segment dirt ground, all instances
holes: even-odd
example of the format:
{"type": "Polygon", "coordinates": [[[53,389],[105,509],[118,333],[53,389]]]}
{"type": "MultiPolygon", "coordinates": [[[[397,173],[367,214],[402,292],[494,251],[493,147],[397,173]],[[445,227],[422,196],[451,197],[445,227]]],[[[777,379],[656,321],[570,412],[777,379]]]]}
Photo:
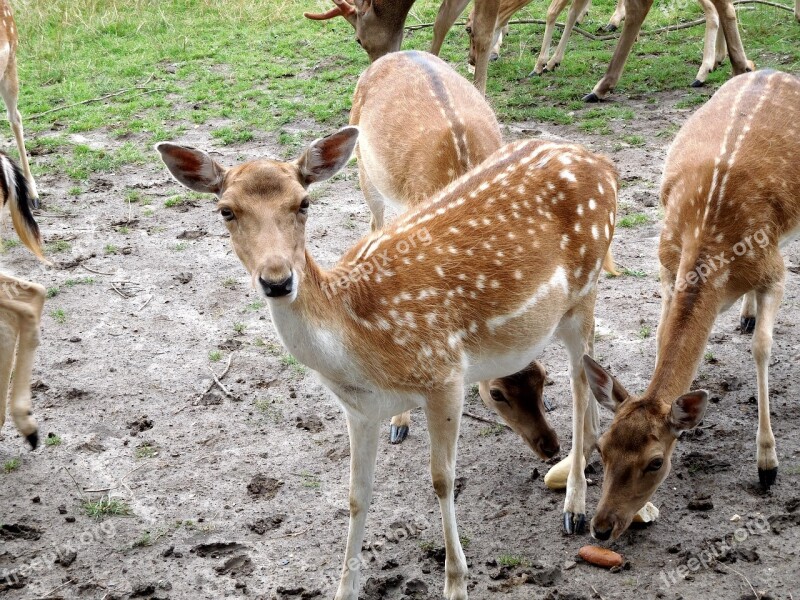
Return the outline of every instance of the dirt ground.
{"type": "MultiPolygon", "coordinates": [[[[61,290],[47,305],[35,374],[34,408],[43,436],[58,435],[63,441],[29,453],[9,422],[0,437],[0,465],[19,457],[20,467],[0,476],[0,579],[0,596],[9,600],[40,598],[333,598],[347,529],[348,446],[344,416],[322,385],[281,350],[266,308],[260,307],[209,199],[194,199],[180,207],[164,208],[165,199],[182,192],[157,162],[92,178],[89,192],[72,198],[64,177],[40,177],[45,207],[39,219],[47,241],[67,240],[73,251],[55,255],[58,267],[43,270],[19,247],[1,257],[3,268],[61,290]],[[95,520],[81,506],[107,495],[130,504],[132,514],[95,520]],[[219,375],[232,360],[223,381],[233,399],[212,388],[209,366],[219,375]],[[123,201],[130,188],[153,200],[149,208],[123,201]]],[[[759,490],[755,459],[756,391],[749,337],[738,333],[738,306],[719,318],[697,380],[714,398],[703,427],[678,443],[671,475],[653,498],[662,514],[655,526],[628,532],[613,545],[629,562],[614,574],[576,561],[576,552],[590,538],[561,535],[563,494],[546,490],[541,479],[548,468],[512,433],[465,417],[459,446],[457,514],[470,569],[471,597],[479,600],[501,594],[510,599],[655,598],[680,599],[800,598],[800,436],[800,382],[800,279],[800,243],[785,252],[791,269],[784,304],[777,323],[770,384],[780,469],[778,484],[767,495],[759,490]]],[[[655,98],[615,98],[638,112],[636,120],[613,122],[614,135],[589,135],[569,127],[516,122],[506,128],[505,137],[562,136],[611,154],[622,174],[621,213],[648,213],[653,224],[616,230],[615,251],[618,264],[647,275],[601,280],[596,355],[632,390],[642,391],[652,370],[660,302],[657,283],[658,183],[665,153],[673,133],[691,111],[674,107],[686,94],[670,93],[655,98]],[[618,146],[623,134],[644,136],[645,146],[618,146]]],[[[374,498],[368,521],[361,599],[440,598],[443,584],[443,545],[438,506],[428,475],[428,442],[423,417],[417,413],[405,444],[380,448],[374,498]]],[[[328,266],[368,229],[369,217],[352,164],[341,177],[321,186],[309,217],[308,242],[318,260],[328,266]]],[[[571,411],[565,352],[553,343],[542,357],[553,383],[545,391],[557,407],[549,416],[568,449],[571,411]]],[[[219,161],[230,164],[244,157],[285,155],[274,134],[259,132],[251,143],[220,148],[219,161]]],[[[209,127],[192,128],[179,142],[214,148],[209,127]]],[[[587,506],[590,516],[598,500],[602,466],[595,455],[587,506]]],[[[467,400],[467,410],[494,420],[473,392],[467,400]]],[[[94,134],[90,144],[108,148],[119,142],[94,134]]]]}

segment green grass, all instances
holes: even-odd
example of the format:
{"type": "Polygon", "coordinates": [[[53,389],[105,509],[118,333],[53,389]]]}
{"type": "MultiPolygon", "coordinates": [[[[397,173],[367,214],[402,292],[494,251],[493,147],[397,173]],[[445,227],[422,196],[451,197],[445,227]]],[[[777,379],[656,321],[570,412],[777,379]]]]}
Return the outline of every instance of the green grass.
{"type": "Polygon", "coordinates": [[[107,244],[104,248],[104,253],[107,255],[115,255],[119,252],[119,248],[115,245],[111,244],[107,244]]]}
{"type": "Polygon", "coordinates": [[[0,252],[4,252],[13,248],[18,247],[22,245],[20,241],[15,239],[7,239],[5,240],[0,240],[0,252]]]}
{"type": "Polygon", "coordinates": [[[86,515],[99,520],[109,516],[128,516],[132,514],[131,508],[127,503],[120,499],[103,496],[100,500],[94,501],[90,501],[86,500],[82,502],[82,507],[86,515]]]}
{"type": "Polygon", "coordinates": [[[218,362],[220,361],[222,357],[222,353],[218,350],[214,350],[209,352],[209,360],[212,362],[218,362]]]}
{"type": "Polygon", "coordinates": [[[636,214],[627,215],[618,219],[617,225],[618,227],[627,228],[632,228],[648,224],[652,221],[649,216],[643,213],[634,213],[636,214]]]}
{"type": "Polygon", "coordinates": [[[52,446],[50,447],[58,446],[62,444],[62,438],[56,434],[50,432],[46,438],[45,437],[45,442],[46,446],[52,446]]]}
{"type": "Polygon", "coordinates": [[[233,327],[234,331],[238,334],[243,334],[248,326],[246,324],[237,322],[238,323],[234,323],[233,327]]]}
{"type": "Polygon", "coordinates": [[[8,460],[4,462],[3,467],[3,471],[7,474],[12,472],[18,469],[21,465],[21,461],[17,458],[13,458],[8,460]]]}
{"type": "Polygon", "coordinates": [[[50,314],[53,319],[59,324],[64,324],[67,320],[67,316],[66,312],[62,309],[54,309],[50,314]]]}
{"type": "Polygon", "coordinates": [[[642,339],[646,339],[650,337],[652,331],[650,326],[643,325],[640,329],[639,332],[639,337],[642,339]]]}
{"type": "Polygon", "coordinates": [[[157,454],[157,449],[152,446],[148,445],[144,445],[135,449],[134,454],[136,459],[141,459],[154,458],[157,454]]]}
{"type": "Polygon", "coordinates": [[[70,288],[77,286],[84,285],[93,285],[97,280],[93,277],[85,277],[81,278],[71,278],[66,280],[63,285],[70,288]]]}
{"type": "Polygon", "coordinates": [[[57,296],[60,292],[60,288],[56,286],[55,286],[47,288],[46,294],[47,299],[51,299],[57,296]]]}
{"type": "Polygon", "coordinates": [[[497,557],[497,561],[501,566],[512,567],[516,567],[524,564],[525,560],[520,556],[512,554],[503,554],[497,557]]]}
{"type": "Polygon", "coordinates": [[[67,252],[71,250],[71,245],[69,242],[62,240],[58,240],[46,244],[45,249],[48,254],[55,254],[67,252]]]}

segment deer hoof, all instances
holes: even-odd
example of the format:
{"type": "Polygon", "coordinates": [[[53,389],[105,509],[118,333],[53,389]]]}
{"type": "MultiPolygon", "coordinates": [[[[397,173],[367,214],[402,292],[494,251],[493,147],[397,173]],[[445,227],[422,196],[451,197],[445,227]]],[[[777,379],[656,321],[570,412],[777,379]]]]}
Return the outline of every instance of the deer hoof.
{"type": "Polygon", "coordinates": [[[619,28],[615,25],[610,23],[606,25],[601,27],[600,26],[600,31],[611,33],[616,31],[619,28]]]}
{"type": "Polygon", "coordinates": [[[563,516],[564,522],[563,520],[564,533],[568,535],[579,534],[585,533],[586,527],[586,514],[578,514],[567,512],[563,516]]]}
{"type": "Polygon", "coordinates": [[[704,86],[705,82],[698,79],[695,79],[691,84],[692,89],[693,88],[699,88],[704,86]]]}
{"type": "Polygon", "coordinates": [[[555,410],[555,406],[551,401],[546,398],[543,398],[543,404],[546,412],[551,412],[555,410]]]}
{"type": "Polygon", "coordinates": [[[399,444],[403,442],[407,437],[409,432],[409,426],[401,426],[391,425],[390,430],[390,444],[399,444]]]}
{"type": "Polygon", "coordinates": [[[38,430],[26,436],[26,440],[30,445],[32,450],[35,450],[38,446],[38,430]]]}
{"type": "Polygon", "coordinates": [[[768,469],[758,469],[760,485],[767,492],[771,486],[775,484],[778,470],[776,466],[775,468],[768,469]]]}
{"type": "Polygon", "coordinates": [[[499,53],[495,52],[491,52],[489,59],[490,62],[496,62],[500,57],[499,53]]]}
{"type": "Polygon", "coordinates": [[[740,330],[742,334],[752,334],[754,331],[756,323],[756,316],[744,316],[740,318],[740,330]]]}
{"type": "Polygon", "coordinates": [[[591,92],[583,97],[582,99],[584,102],[591,103],[597,103],[601,101],[600,97],[594,92],[591,92]]]}

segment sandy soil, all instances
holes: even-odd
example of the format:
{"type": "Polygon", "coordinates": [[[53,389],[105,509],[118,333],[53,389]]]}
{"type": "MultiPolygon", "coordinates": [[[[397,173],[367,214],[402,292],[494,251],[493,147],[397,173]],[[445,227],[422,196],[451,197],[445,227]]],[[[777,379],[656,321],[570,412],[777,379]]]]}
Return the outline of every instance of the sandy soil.
{"type": "MultiPolygon", "coordinates": [[[[35,378],[34,409],[44,435],[59,435],[64,442],[29,453],[9,422],[0,438],[0,464],[19,456],[21,467],[0,477],[0,578],[0,596],[12,600],[38,598],[333,598],[347,527],[348,444],[343,414],[316,379],[283,355],[266,310],[251,304],[257,301],[208,199],[166,209],[163,200],[181,191],[156,162],[92,178],[89,193],[68,197],[69,182],[54,176],[39,179],[46,206],[40,219],[47,240],[69,239],[73,252],[58,255],[59,268],[42,270],[18,247],[2,256],[3,267],[62,291],[48,302],[35,378]],[[81,502],[106,495],[129,502],[133,514],[96,520],[86,515],[81,502]],[[152,200],[153,217],[122,200],[130,187],[152,200]],[[224,382],[234,399],[211,389],[210,366],[219,374],[233,357],[224,382]],[[68,287],[66,281],[88,277],[95,283],[68,287]],[[67,321],[59,324],[49,313],[62,309],[67,321]],[[208,360],[214,349],[222,355],[217,363],[208,360]],[[108,244],[118,247],[118,254],[104,254],[108,244]]],[[[548,468],[514,434],[466,417],[459,447],[457,513],[470,567],[471,597],[479,600],[503,593],[508,599],[653,598],[718,599],[761,598],[800,599],[798,552],[800,548],[800,409],[793,399],[799,395],[800,243],[788,248],[787,261],[793,269],[777,324],[770,380],[780,467],[779,482],[768,495],[758,489],[755,459],[755,379],[748,338],[738,333],[738,307],[719,318],[697,381],[715,397],[703,427],[678,444],[673,471],[654,499],[661,510],[661,521],[646,529],[629,532],[613,545],[628,561],[626,568],[613,574],[575,560],[587,537],[564,537],[560,529],[563,494],[546,490],[541,479],[548,468]],[[694,562],[703,550],[727,544],[717,561],[694,562]]],[[[370,562],[364,573],[362,599],[441,598],[443,554],[438,505],[428,477],[428,438],[421,415],[417,415],[406,443],[382,446],[365,548],[370,562]]],[[[599,287],[597,356],[634,391],[645,388],[654,361],[654,334],[660,306],[655,255],[659,225],[618,230],[614,248],[619,264],[648,276],[603,279],[599,287]]],[[[517,122],[506,129],[506,137],[561,135],[612,155],[622,173],[621,212],[646,212],[657,220],[657,188],[665,150],[674,132],[690,111],[674,108],[682,93],[623,101],[639,113],[635,121],[613,123],[614,136],[586,135],[572,128],[517,122]],[[622,133],[645,136],[645,146],[618,147],[622,133]]],[[[309,243],[317,259],[328,266],[368,229],[369,216],[352,168],[321,188],[309,218],[309,243]]],[[[542,357],[553,383],[545,389],[557,408],[550,416],[565,448],[569,447],[570,399],[564,351],[553,344],[542,357]]],[[[258,133],[252,143],[220,149],[220,161],[230,164],[243,157],[284,155],[273,134],[258,133]]],[[[212,149],[209,127],[191,128],[181,142],[212,149]]],[[[596,456],[587,505],[590,515],[598,499],[602,468],[596,456]]],[[[473,393],[466,402],[469,411],[494,419],[473,393]]],[[[109,147],[118,142],[94,134],[92,143],[109,147]]]]}

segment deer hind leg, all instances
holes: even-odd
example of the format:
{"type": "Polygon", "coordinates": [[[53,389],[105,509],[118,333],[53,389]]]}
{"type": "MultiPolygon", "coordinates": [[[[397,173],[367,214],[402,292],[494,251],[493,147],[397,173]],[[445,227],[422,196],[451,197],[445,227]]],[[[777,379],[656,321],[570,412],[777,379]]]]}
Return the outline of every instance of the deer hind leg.
{"type": "Polygon", "coordinates": [[[715,47],[715,66],[720,66],[724,61],[727,57],[728,53],[723,29],[719,26],[717,29],[717,35],[715,47]]]}
{"type": "Polygon", "coordinates": [[[473,32],[473,41],[475,52],[475,66],[474,85],[481,93],[485,95],[488,72],[489,57],[493,41],[494,33],[497,23],[499,8],[499,0],[478,0],[475,4],[474,9],[473,32]]]}
{"type": "Polygon", "coordinates": [[[18,342],[14,377],[11,387],[10,412],[18,431],[22,434],[34,449],[38,446],[38,424],[32,416],[31,387],[31,377],[36,349],[39,343],[39,327],[45,296],[45,290],[42,286],[10,278],[2,278],[6,285],[0,301],[0,309],[5,309],[6,314],[13,313],[17,319],[18,342]]]}
{"type": "Polygon", "coordinates": [[[528,76],[541,75],[545,69],[548,59],[557,18],[568,4],[569,0],[552,0],[548,8],[546,19],[546,25],[539,57],[533,70],[528,76]]]}
{"type": "Polygon", "coordinates": [[[583,9],[579,15],[576,22],[579,24],[582,24],[584,20],[587,16],[589,13],[591,5],[591,0],[587,1],[583,9]]]}
{"type": "Polygon", "coordinates": [[[797,21],[800,22],[800,0],[796,0],[795,3],[795,16],[797,21]]]}
{"type": "Polygon", "coordinates": [[[431,475],[434,489],[439,501],[442,518],[446,552],[444,597],[448,600],[467,600],[467,564],[458,533],[455,510],[454,487],[457,445],[464,394],[463,385],[459,382],[450,385],[442,390],[429,394],[425,408],[431,443],[431,475]]]}
{"type": "Polygon", "coordinates": [[[411,421],[411,411],[406,411],[399,415],[392,416],[390,427],[390,444],[401,444],[407,437],[409,432],[411,421]]]}
{"type": "Polygon", "coordinates": [[[444,39],[458,17],[463,11],[470,0],[444,0],[440,6],[434,25],[434,35],[431,49],[431,53],[438,56],[442,47],[444,39]]]}
{"type": "Polygon", "coordinates": [[[652,5],[653,0],[625,0],[625,25],[612,57],[611,61],[604,76],[596,85],[592,91],[582,99],[587,102],[597,102],[603,99],[613,90],[622,74],[624,67],[633,45],[640,31],[642,24],[652,5]]]}
{"type": "Polygon", "coordinates": [[[747,59],[743,46],[738,28],[738,23],[735,8],[732,3],[732,0],[711,0],[715,7],[719,16],[731,62],[733,74],[738,75],[755,69],[753,63],[747,59]]]}
{"type": "Polygon", "coordinates": [[[698,0],[705,14],[705,32],[703,54],[703,59],[701,65],[694,81],[692,82],[691,87],[700,87],[704,85],[708,75],[717,66],[716,57],[717,50],[716,45],[721,32],[719,16],[711,0],[698,0]]]}
{"type": "Polygon", "coordinates": [[[17,107],[19,89],[17,76],[16,59],[12,56],[9,61],[5,75],[0,82],[0,91],[7,108],[9,121],[16,141],[23,173],[29,185],[31,196],[34,202],[34,207],[38,207],[38,192],[36,184],[31,173],[24,142],[24,135],[21,116],[17,107]]]}
{"type": "Polygon", "coordinates": [[[371,211],[371,216],[370,227],[373,232],[384,227],[384,222],[385,202],[382,195],[371,181],[361,160],[359,158],[359,182],[366,201],[371,211]]]}
{"type": "MultiPolygon", "coordinates": [[[[566,460],[570,465],[563,516],[563,526],[566,534],[579,534],[584,532],[586,527],[586,490],[587,486],[584,470],[593,450],[597,435],[597,423],[598,419],[596,402],[590,392],[587,378],[582,366],[583,355],[593,353],[593,342],[594,322],[593,311],[595,294],[593,291],[583,302],[563,317],[556,333],[566,346],[570,364],[569,368],[573,399],[573,431],[572,448],[569,456],[566,460]]],[[[558,464],[553,469],[559,468],[558,464]]]]}
{"type": "Polygon", "coordinates": [[[569,11],[567,21],[559,43],[553,56],[547,64],[545,68],[546,71],[553,71],[560,65],[563,60],[566,48],[573,28],[580,15],[591,0],[574,0],[569,11]]]}
{"type": "Polygon", "coordinates": [[[372,496],[379,430],[379,424],[360,416],[348,413],[347,419],[351,453],[349,502],[350,506],[350,516],[347,542],[340,582],[334,600],[357,600],[362,563],[361,552],[366,523],[366,519],[372,496]]]}
{"type": "Polygon", "coordinates": [[[0,431],[5,422],[7,409],[7,402],[9,385],[11,378],[17,342],[18,332],[16,315],[0,308],[0,431]]]}
{"type": "Polygon", "coordinates": [[[755,290],[744,295],[740,316],[740,330],[742,334],[750,334],[754,332],[757,320],[757,298],[755,290]]]}
{"type": "Polygon", "coordinates": [[[766,490],[774,484],[777,476],[778,464],[774,437],[770,421],[768,370],[771,352],[774,323],[784,293],[784,281],[782,280],[769,289],[757,292],[757,316],[752,344],[752,352],[756,367],[758,395],[757,461],[760,485],[766,490]]]}
{"type": "Polygon", "coordinates": [[[624,0],[617,0],[615,10],[607,25],[604,26],[600,29],[607,32],[613,32],[617,30],[622,22],[625,18],[625,7],[624,0]]]}

